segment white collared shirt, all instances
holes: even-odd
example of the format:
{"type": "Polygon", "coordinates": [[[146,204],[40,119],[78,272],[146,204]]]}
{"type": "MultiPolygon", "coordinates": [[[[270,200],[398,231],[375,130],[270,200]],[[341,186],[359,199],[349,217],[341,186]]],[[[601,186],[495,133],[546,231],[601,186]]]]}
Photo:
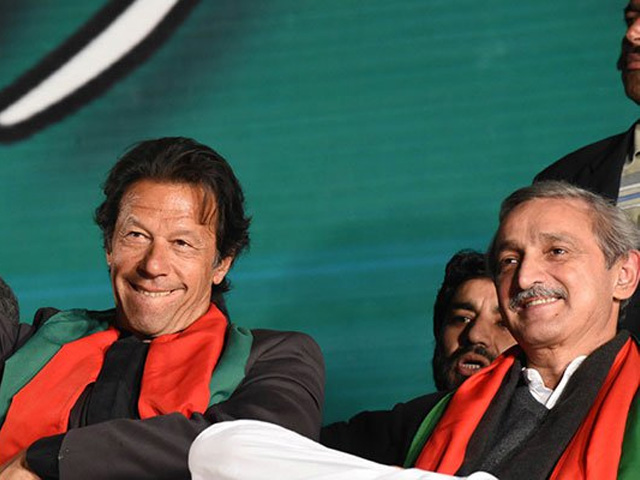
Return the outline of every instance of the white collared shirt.
{"type": "Polygon", "coordinates": [[[535,368],[523,368],[522,373],[531,394],[536,400],[548,409],[553,408],[572,375],[586,358],[586,355],[582,355],[571,361],[565,370],[560,381],[555,389],[551,389],[545,386],[541,375],[535,368]]]}

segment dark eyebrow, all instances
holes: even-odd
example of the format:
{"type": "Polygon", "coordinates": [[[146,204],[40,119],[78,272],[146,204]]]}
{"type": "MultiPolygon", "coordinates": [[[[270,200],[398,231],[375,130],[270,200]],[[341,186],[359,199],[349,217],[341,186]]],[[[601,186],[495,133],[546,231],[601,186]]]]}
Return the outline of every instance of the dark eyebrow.
{"type": "Polygon", "coordinates": [[[636,13],[640,11],[640,7],[633,6],[629,3],[624,9],[623,11],[624,15],[629,14],[627,13],[635,12],[636,13]]]}
{"type": "Polygon", "coordinates": [[[474,307],[471,303],[467,302],[452,302],[449,307],[450,310],[457,309],[462,309],[471,311],[475,311],[474,307]]]}
{"type": "Polygon", "coordinates": [[[130,214],[126,217],[122,223],[122,226],[126,226],[128,227],[132,226],[137,227],[142,229],[146,229],[145,227],[135,215],[130,214]]]}
{"type": "Polygon", "coordinates": [[[497,245],[494,252],[498,253],[504,250],[508,250],[519,251],[519,248],[515,242],[508,240],[504,240],[497,244],[497,245]]]}

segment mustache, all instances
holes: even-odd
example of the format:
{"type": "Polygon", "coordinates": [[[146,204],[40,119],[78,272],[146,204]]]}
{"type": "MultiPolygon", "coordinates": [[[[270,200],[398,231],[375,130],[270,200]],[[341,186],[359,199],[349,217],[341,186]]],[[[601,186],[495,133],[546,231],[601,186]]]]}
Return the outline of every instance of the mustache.
{"type": "Polygon", "coordinates": [[[486,348],[481,345],[471,345],[466,347],[462,347],[457,350],[447,359],[450,364],[454,364],[459,358],[468,353],[473,353],[485,357],[489,362],[493,362],[496,357],[490,353],[486,348]]]}
{"type": "Polygon", "coordinates": [[[439,390],[450,390],[456,387],[467,378],[456,371],[455,366],[460,358],[464,355],[471,352],[484,357],[491,363],[496,357],[488,352],[482,345],[472,344],[460,347],[450,355],[446,356],[441,347],[436,346],[436,350],[432,362],[435,383],[439,390]]]}
{"type": "Polygon", "coordinates": [[[627,55],[632,54],[640,54],[640,47],[632,45],[625,37],[622,42],[622,46],[620,54],[616,63],[617,69],[620,71],[624,71],[626,67],[627,58],[626,60],[627,55]]]}
{"type": "Polygon", "coordinates": [[[520,292],[511,298],[509,302],[509,309],[515,312],[518,308],[522,307],[525,301],[537,297],[555,297],[563,299],[567,299],[567,291],[561,287],[550,287],[540,284],[534,284],[533,286],[520,292]]]}

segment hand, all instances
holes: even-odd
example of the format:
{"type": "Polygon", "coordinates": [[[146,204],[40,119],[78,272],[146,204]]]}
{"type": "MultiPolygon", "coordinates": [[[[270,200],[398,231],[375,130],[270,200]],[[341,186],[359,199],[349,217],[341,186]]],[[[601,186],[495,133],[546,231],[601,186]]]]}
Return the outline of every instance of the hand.
{"type": "Polygon", "coordinates": [[[24,450],[0,467],[0,480],[41,480],[38,476],[29,469],[26,460],[26,450],[24,450]]]}

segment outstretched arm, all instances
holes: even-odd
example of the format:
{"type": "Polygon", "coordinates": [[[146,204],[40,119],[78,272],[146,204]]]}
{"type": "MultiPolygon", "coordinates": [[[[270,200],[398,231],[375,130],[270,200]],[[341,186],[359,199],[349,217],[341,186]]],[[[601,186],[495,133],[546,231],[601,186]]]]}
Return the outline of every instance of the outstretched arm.
{"type": "MultiPolygon", "coordinates": [[[[399,468],[376,463],[342,452],[330,449],[279,426],[251,420],[239,420],[212,426],[199,435],[193,445],[189,454],[189,465],[193,480],[242,480],[246,479],[259,480],[306,480],[311,478],[321,480],[450,480],[460,478],[451,476],[414,469],[403,470],[399,468]]],[[[474,480],[497,480],[492,475],[482,472],[478,472],[466,478],[474,480]]]]}

